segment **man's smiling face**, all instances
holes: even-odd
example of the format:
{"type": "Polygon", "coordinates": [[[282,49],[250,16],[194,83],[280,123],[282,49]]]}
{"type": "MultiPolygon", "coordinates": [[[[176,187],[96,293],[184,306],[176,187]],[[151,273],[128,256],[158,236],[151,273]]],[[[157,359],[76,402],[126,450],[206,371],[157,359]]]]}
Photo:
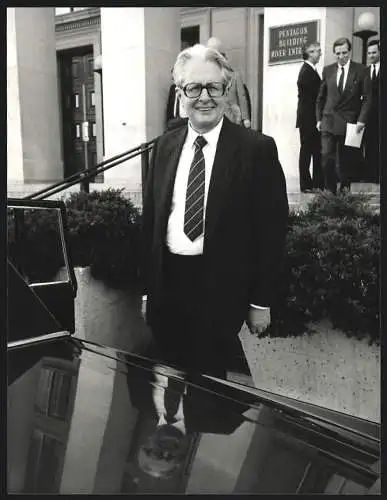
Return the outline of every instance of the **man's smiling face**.
{"type": "MultiPolygon", "coordinates": [[[[199,133],[205,133],[214,128],[219,122],[224,114],[227,97],[227,89],[221,97],[210,97],[206,88],[203,89],[199,97],[191,98],[186,96],[182,88],[177,89],[179,98],[186,112],[192,127],[199,133]]],[[[206,61],[199,57],[194,57],[185,64],[183,81],[181,85],[183,88],[188,84],[196,84],[207,85],[213,83],[220,84],[225,83],[222,71],[216,63],[210,61],[206,61]]]]}

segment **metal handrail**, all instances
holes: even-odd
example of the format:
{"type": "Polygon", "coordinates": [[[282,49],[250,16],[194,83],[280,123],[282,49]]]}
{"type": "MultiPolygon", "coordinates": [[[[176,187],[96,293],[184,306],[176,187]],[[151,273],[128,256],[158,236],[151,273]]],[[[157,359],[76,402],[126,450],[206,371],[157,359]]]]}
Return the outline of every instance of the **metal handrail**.
{"type": "Polygon", "coordinates": [[[103,172],[128,160],[136,157],[141,154],[142,156],[142,177],[145,178],[147,171],[149,158],[148,153],[152,148],[158,137],[157,137],[149,141],[127,151],[105,160],[101,162],[91,169],[86,168],[69,176],[64,179],[42,189],[34,193],[27,195],[22,199],[30,199],[41,200],[49,196],[51,196],[76,184],[80,181],[83,182],[103,172]]]}

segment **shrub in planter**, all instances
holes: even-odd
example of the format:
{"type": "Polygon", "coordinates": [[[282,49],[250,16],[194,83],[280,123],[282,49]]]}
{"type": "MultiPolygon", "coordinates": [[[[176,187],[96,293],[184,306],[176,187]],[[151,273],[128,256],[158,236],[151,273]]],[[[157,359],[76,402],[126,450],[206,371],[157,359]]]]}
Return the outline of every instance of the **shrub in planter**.
{"type": "Polygon", "coordinates": [[[66,202],[68,221],[69,246],[74,266],[90,266],[92,276],[103,281],[113,287],[124,288],[136,282],[138,277],[139,247],[139,231],[140,213],[131,200],[124,197],[120,189],[109,189],[104,191],[95,191],[91,193],[80,192],[71,194],[66,202]]]}
{"type": "Polygon", "coordinates": [[[340,218],[345,217],[349,218],[358,217],[373,218],[376,216],[374,211],[370,205],[370,195],[362,193],[358,194],[353,194],[349,192],[340,194],[338,196],[328,191],[321,191],[310,201],[307,207],[306,213],[311,216],[318,218],[325,217],[336,217],[340,218]]]}
{"type": "Polygon", "coordinates": [[[291,214],[286,246],[285,266],[280,297],[273,311],[273,326],[271,336],[284,336],[304,333],[308,324],[328,317],[332,322],[334,327],[340,328],[350,336],[361,337],[369,336],[377,341],[379,337],[379,284],[380,234],[379,215],[374,213],[366,203],[354,197],[346,195],[335,197],[323,193],[311,203],[306,211],[298,214],[291,214]]]}

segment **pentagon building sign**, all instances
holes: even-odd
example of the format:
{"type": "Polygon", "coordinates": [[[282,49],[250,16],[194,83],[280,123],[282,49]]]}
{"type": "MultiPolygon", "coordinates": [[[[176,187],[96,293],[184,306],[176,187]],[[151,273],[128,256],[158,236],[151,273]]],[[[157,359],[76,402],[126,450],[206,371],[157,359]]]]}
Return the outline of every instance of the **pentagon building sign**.
{"type": "Polygon", "coordinates": [[[318,21],[307,22],[273,27],[270,28],[269,64],[274,64],[299,61],[302,60],[302,48],[305,43],[318,41],[318,21]]]}

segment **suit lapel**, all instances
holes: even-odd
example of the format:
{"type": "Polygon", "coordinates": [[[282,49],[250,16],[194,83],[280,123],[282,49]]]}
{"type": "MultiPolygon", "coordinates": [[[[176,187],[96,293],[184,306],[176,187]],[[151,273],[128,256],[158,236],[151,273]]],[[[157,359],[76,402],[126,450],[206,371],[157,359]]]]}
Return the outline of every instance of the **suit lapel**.
{"type": "Polygon", "coordinates": [[[335,64],[332,69],[332,72],[330,77],[331,81],[331,86],[336,97],[336,99],[340,100],[342,96],[339,91],[338,89],[337,80],[337,65],[335,64]]]}
{"type": "Polygon", "coordinates": [[[235,168],[235,156],[238,150],[238,142],[232,124],[225,116],[219,137],[210,181],[205,218],[205,243],[211,236],[223,204],[227,201],[227,192],[230,185],[235,168]]]}
{"type": "Polygon", "coordinates": [[[161,174],[161,178],[159,181],[160,189],[159,200],[161,211],[161,216],[164,221],[168,219],[172,196],[177,167],[188,130],[188,125],[177,131],[176,134],[171,137],[169,143],[166,145],[165,156],[162,160],[165,165],[165,170],[161,174]]]}
{"type": "Polygon", "coordinates": [[[349,65],[348,73],[346,82],[343,94],[342,93],[342,97],[345,97],[348,92],[349,94],[351,87],[352,89],[352,85],[355,75],[355,69],[351,61],[349,65]]]}

